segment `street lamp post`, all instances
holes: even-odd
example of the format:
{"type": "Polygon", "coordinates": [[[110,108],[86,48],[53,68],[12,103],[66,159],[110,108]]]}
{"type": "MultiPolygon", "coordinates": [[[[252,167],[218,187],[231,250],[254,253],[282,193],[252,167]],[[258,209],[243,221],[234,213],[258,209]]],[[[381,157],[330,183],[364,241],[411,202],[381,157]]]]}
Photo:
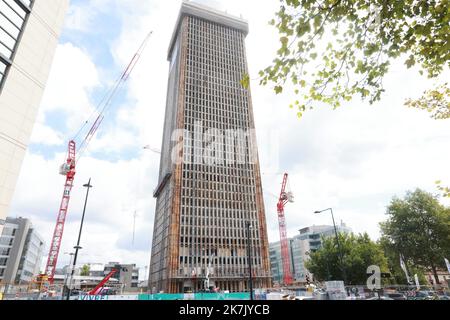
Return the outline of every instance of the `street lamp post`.
{"type": "Polygon", "coordinates": [[[336,226],[332,208],[328,208],[323,210],[313,212],[316,214],[324,212],[329,210],[331,213],[333,224],[336,240],[339,252],[340,257],[340,261],[341,267],[344,283],[345,285],[346,279],[346,275],[344,266],[343,261],[343,253],[342,248],[340,244],[339,238],[336,226]]]}
{"type": "Polygon", "coordinates": [[[250,231],[252,228],[251,224],[248,220],[246,223],[247,228],[248,248],[247,247],[248,254],[249,274],[249,282],[250,296],[250,300],[253,300],[253,288],[252,269],[252,265],[251,246],[251,240],[250,231]]]}
{"type": "Polygon", "coordinates": [[[80,245],[81,236],[83,225],[85,214],[87,203],[90,188],[92,188],[92,185],[90,184],[91,180],[91,178],[90,178],[87,184],[86,184],[82,186],[87,188],[86,196],[84,205],[82,217],[80,226],[78,238],[77,245],[74,247],[75,251],[71,273],[71,277],[67,294],[67,300],[70,300],[71,290],[72,292],[72,286],[75,268],[79,249],[83,249],[80,245]]]}
{"type": "Polygon", "coordinates": [[[72,263],[72,261],[74,254],[73,252],[70,253],[66,252],[63,254],[69,254],[70,256],[70,261],[68,265],[68,268],[66,272],[63,288],[63,296],[68,289],[68,285],[67,283],[69,278],[70,270],[72,263]]]}
{"type": "Polygon", "coordinates": [[[144,282],[144,285],[148,286],[147,287],[147,293],[149,292],[149,288],[148,284],[147,275],[148,266],[145,266],[144,282]]]}

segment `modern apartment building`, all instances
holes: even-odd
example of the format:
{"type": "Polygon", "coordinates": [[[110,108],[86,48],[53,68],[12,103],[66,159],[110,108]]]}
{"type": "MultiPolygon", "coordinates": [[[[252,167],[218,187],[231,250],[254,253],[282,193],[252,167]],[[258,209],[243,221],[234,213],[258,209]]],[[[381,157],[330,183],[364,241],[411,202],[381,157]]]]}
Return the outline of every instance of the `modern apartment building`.
{"type": "MultiPolygon", "coordinates": [[[[272,278],[274,283],[281,283],[283,280],[283,268],[281,252],[281,244],[278,240],[278,242],[272,243],[269,244],[269,251],[271,268],[271,272],[272,278]]],[[[292,259],[292,243],[293,239],[289,237],[288,242],[288,251],[290,259],[289,259],[291,271],[294,279],[296,279],[293,270],[295,270],[293,263],[296,259],[292,259]]]]}
{"type": "Polygon", "coordinates": [[[139,288],[138,289],[139,281],[139,268],[134,264],[121,264],[117,262],[111,262],[106,264],[104,268],[104,276],[105,276],[114,269],[118,270],[111,278],[117,279],[119,284],[121,284],[121,292],[138,292],[139,288]]]}
{"type": "Polygon", "coordinates": [[[36,231],[28,219],[18,218],[7,218],[3,231],[0,237],[0,282],[4,285],[25,284],[30,282],[35,275],[39,274],[39,270],[44,247],[44,242],[42,238],[36,231]]]}
{"type": "MultiPolygon", "coordinates": [[[[306,261],[309,259],[309,254],[318,250],[322,244],[322,238],[335,237],[334,227],[325,225],[321,226],[312,226],[303,228],[299,230],[300,234],[288,239],[289,246],[288,247],[290,259],[290,267],[295,282],[303,283],[306,282],[306,276],[311,275],[305,266],[306,261]]],[[[283,278],[283,272],[280,242],[270,243],[270,259],[273,281],[277,283],[281,283],[283,278]]],[[[350,233],[353,231],[343,223],[335,227],[339,233],[350,233]]],[[[308,277],[312,280],[312,276],[308,277]]]]}
{"type": "MultiPolygon", "coordinates": [[[[42,96],[44,91],[60,32],[68,5],[70,0],[0,0],[0,7],[0,221],[4,220],[7,215],[23,159],[25,155],[42,96]]],[[[1,234],[2,223],[0,223],[0,232],[1,234]]]]}
{"type": "Polygon", "coordinates": [[[255,127],[250,91],[242,86],[240,82],[248,71],[245,44],[245,39],[248,33],[248,25],[245,20],[190,2],[183,2],[170,45],[168,56],[170,67],[159,179],[154,195],[157,199],[149,276],[149,290],[155,292],[163,291],[170,293],[196,291],[213,287],[234,292],[248,290],[249,278],[249,262],[251,262],[254,288],[270,287],[271,283],[267,233],[259,164],[253,132],[255,127]]]}

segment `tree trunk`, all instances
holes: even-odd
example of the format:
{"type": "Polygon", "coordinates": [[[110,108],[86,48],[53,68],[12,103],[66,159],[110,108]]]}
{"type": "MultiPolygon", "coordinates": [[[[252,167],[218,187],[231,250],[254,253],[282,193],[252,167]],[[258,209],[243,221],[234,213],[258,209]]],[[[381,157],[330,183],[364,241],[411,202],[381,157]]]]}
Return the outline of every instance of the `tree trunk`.
{"type": "Polygon", "coordinates": [[[433,263],[432,265],[432,269],[435,280],[435,282],[438,286],[440,283],[439,278],[437,272],[436,267],[433,263]]]}

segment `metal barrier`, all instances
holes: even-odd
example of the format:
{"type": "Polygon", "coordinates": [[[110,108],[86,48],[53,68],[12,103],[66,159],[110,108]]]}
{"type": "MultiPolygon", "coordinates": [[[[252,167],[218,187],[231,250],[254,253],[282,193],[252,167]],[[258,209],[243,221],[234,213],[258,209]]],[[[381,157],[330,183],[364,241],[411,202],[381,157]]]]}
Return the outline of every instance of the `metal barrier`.
{"type": "Polygon", "coordinates": [[[139,294],[139,300],[250,300],[250,294],[248,293],[188,293],[184,294],[139,294]]]}

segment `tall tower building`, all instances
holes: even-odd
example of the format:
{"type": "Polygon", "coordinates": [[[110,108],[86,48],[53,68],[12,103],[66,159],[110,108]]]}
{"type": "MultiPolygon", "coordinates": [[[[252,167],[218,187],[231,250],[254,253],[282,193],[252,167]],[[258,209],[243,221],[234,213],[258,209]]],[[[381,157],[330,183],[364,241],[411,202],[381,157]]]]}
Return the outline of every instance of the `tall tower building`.
{"type": "Polygon", "coordinates": [[[0,233],[5,220],[26,151],[50,69],[60,32],[68,5],[70,0],[0,0],[0,7],[0,233]]]}
{"type": "Polygon", "coordinates": [[[233,292],[249,290],[249,261],[252,265],[253,288],[269,287],[271,283],[267,233],[259,164],[254,135],[254,120],[250,92],[241,85],[240,81],[247,72],[245,41],[249,27],[245,20],[190,2],[183,2],[169,48],[168,59],[170,63],[168,90],[159,178],[159,183],[154,193],[157,200],[155,215],[149,278],[149,288],[154,292],[163,291],[169,293],[195,291],[212,287],[233,292]]]}

